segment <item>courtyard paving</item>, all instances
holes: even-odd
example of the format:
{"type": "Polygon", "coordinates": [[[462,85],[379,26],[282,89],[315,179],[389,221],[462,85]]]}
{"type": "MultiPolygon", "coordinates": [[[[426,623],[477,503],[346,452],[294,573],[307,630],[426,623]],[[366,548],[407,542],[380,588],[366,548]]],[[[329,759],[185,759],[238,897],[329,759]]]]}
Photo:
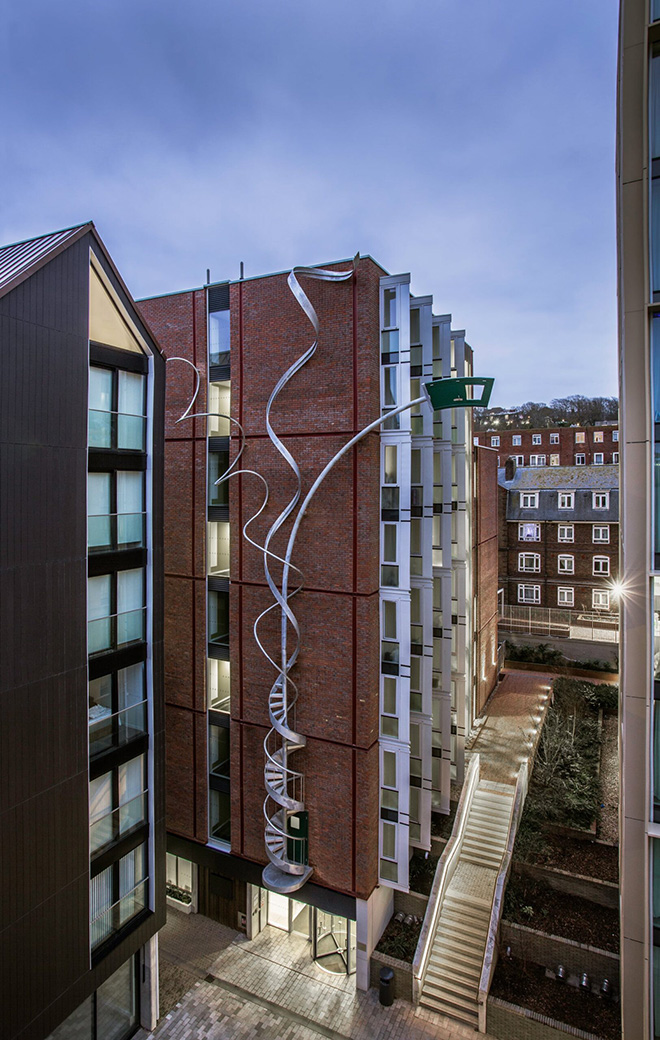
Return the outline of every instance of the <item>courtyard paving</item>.
{"type": "Polygon", "coordinates": [[[317,1040],[321,1036],[333,1040],[431,1040],[468,1040],[475,1032],[430,1011],[395,998],[392,1008],[381,1007],[376,990],[356,992],[354,979],[326,973],[311,960],[308,940],[268,926],[253,940],[196,914],[188,916],[170,909],[166,927],[160,932],[160,948],[163,1007],[175,996],[177,1002],[165,1014],[152,1034],[142,1030],[137,1035],[140,1040],[238,1040],[253,1038],[268,1040],[317,1040]],[[191,986],[179,995],[176,987],[191,986]]]}

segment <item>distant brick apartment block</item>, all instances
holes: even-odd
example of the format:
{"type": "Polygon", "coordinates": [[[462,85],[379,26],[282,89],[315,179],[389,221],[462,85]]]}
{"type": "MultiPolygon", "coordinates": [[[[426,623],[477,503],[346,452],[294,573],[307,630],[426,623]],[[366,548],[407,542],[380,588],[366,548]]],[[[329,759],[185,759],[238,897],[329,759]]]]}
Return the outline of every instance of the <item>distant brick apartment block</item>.
{"type": "Polygon", "coordinates": [[[618,424],[608,424],[598,426],[576,426],[533,429],[526,428],[480,431],[474,435],[476,443],[493,448],[498,452],[500,465],[504,465],[507,458],[512,457],[520,467],[615,465],[619,464],[619,435],[618,424]]]}
{"type": "Polygon", "coordinates": [[[500,517],[499,559],[499,581],[504,603],[586,611],[608,611],[615,607],[611,585],[618,577],[618,558],[619,544],[618,521],[619,478],[617,466],[559,467],[552,469],[518,468],[511,459],[499,473],[500,517]]]}
{"type": "MultiPolygon", "coordinates": [[[[262,484],[249,474],[215,485],[238,449],[238,427],[219,415],[231,415],[245,430],[246,446],[240,465],[263,474],[270,488],[268,507],[248,531],[259,544],[295,489],[294,475],[270,442],[265,425],[266,403],[278,380],[313,342],[312,328],[281,273],[147,299],[139,305],[169,357],[185,357],[201,372],[201,392],[193,410],[220,414],[176,423],[190,401],[194,380],[187,364],[169,363],[166,432],[166,666],[169,892],[187,899],[201,912],[255,935],[267,922],[308,936],[312,956],[331,970],[357,974],[357,985],[366,988],[368,958],[392,912],[393,889],[407,891],[410,852],[431,847],[431,814],[449,811],[451,780],[463,778],[466,737],[497,677],[495,519],[474,525],[474,481],[485,488],[480,500],[496,499],[494,461],[473,464],[471,415],[464,408],[435,413],[424,407],[391,419],[342,459],[320,490],[300,530],[294,560],[304,575],[305,589],[293,600],[301,632],[301,653],[293,674],[299,691],[295,727],[305,741],[290,759],[305,789],[278,817],[287,841],[265,847],[264,743],[269,731],[269,690],[276,674],[254,642],[254,620],[273,600],[265,581],[262,555],[243,538],[240,531],[262,502],[262,484]],[[481,607],[474,608],[472,555],[482,568],[481,607]],[[269,860],[282,872],[281,884],[266,888],[261,872],[269,860]],[[301,887],[285,881],[287,866],[310,876],[301,887]]],[[[412,297],[409,274],[389,276],[372,258],[362,257],[351,279],[334,284],[301,279],[321,323],[317,352],[282,391],[273,408],[272,425],[300,467],[304,492],[333,454],[377,416],[419,396],[423,379],[472,374],[472,351],[448,315],[434,315],[431,297],[412,297]]],[[[279,648],[280,614],[273,610],[259,630],[268,647],[279,648]]],[[[270,547],[281,556],[287,542],[280,531],[270,547]]],[[[328,267],[346,272],[351,262],[340,261],[328,267]]]]}

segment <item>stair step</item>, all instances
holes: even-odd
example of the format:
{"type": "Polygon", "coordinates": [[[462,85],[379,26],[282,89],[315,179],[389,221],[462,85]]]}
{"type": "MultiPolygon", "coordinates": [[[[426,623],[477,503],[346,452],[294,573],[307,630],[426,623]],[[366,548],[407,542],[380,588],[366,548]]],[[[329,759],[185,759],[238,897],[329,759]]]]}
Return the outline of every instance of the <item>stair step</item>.
{"type": "Polygon", "coordinates": [[[465,935],[457,936],[455,932],[451,931],[447,932],[436,932],[433,942],[433,951],[436,946],[442,946],[448,950],[455,950],[457,954],[464,954],[468,957],[478,960],[482,960],[485,946],[485,935],[479,939],[475,937],[465,935]]]}
{"type": "Polygon", "coordinates": [[[506,844],[506,840],[507,832],[505,831],[498,835],[491,832],[485,832],[479,827],[468,827],[465,832],[464,840],[479,841],[492,848],[504,848],[506,844]]]}
{"type": "Polygon", "coordinates": [[[437,976],[441,978],[447,977],[450,982],[466,982],[472,986],[477,986],[481,977],[481,964],[460,964],[456,961],[448,957],[441,961],[437,957],[433,961],[429,960],[426,970],[427,977],[432,972],[433,977],[437,976]]]}
{"type": "Polygon", "coordinates": [[[482,868],[497,871],[502,860],[498,858],[488,858],[478,853],[468,852],[462,856],[462,862],[469,863],[482,868]]]}
{"type": "Polygon", "coordinates": [[[480,908],[479,914],[472,914],[462,909],[449,905],[443,904],[441,912],[441,917],[450,921],[463,922],[474,927],[486,926],[490,918],[490,909],[484,908],[480,908]]]}
{"type": "Polygon", "coordinates": [[[491,900],[471,895],[468,895],[454,891],[450,888],[445,896],[444,902],[455,905],[458,908],[468,911],[471,909],[486,909],[490,914],[491,904],[491,900]]]}
{"type": "Polygon", "coordinates": [[[458,970],[465,974],[476,973],[476,978],[480,976],[483,965],[483,955],[477,956],[478,955],[470,956],[466,954],[460,954],[455,951],[438,950],[434,948],[429,959],[429,965],[440,971],[451,970],[458,970]]]}
{"type": "Polygon", "coordinates": [[[486,855],[501,858],[504,851],[503,845],[494,845],[490,843],[484,843],[477,837],[474,838],[470,837],[464,840],[461,851],[465,849],[472,851],[476,851],[480,850],[486,855]]]}
{"type": "Polygon", "coordinates": [[[473,803],[467,818],[480,818],[487,822],[492,822],[503,825],[509,819],[510,813],[508,807],[506,810],[488,806],[483,806],[473,803]]]}
{"type": "Polygon", "coordinates": [[[428,971],[424,982],[423,991],[433,996],[436,996],[442,999],[444,995],[453,995],[476,1004],[478,996],[478,989],[474,984],[462,983],[459,981],[448,979],[439,979],[429,978],[428,971]]]}
{"type": "Polygon", "coordinates": [[[478,1013],[475,1006],[474,1010],[469,1006],[468,1002],[461,1003],[459,999],[439,999],[433,996],[421,995],[420,1002],[423,1006],[469,1025],[476,1025],[478,1022],[478,1013]]]}
{"type": "Polygon", "coordinates": [[[482,925],[474,925],[462,920],[456,915],[447,916],[443,912],[438,923],[438,927],[442,928],[444,921],[449,930],[459,935],[467,935],[476,939],[485,939],[486,934],[489,929],[487,926],[487,920],[484,920],[482,925]]]}

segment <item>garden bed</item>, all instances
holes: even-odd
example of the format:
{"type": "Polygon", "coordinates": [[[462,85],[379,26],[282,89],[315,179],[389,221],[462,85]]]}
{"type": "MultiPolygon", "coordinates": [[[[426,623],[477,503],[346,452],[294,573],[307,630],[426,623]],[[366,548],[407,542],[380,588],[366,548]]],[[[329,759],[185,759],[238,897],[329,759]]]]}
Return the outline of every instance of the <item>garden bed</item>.
{"type": "Polygon", "coordinates": [[[396,959],[412,963],[416,950],[422,925],[422,920],[417,924],[411,924],[407,925],[402,922],[398,922],[392,918],[382,934],[375,951],[396,959]]]}
{"type": "Polygon", "coordinates": [[[490,992],[491,996],[531,1010],[608,1040],[620,1040],[621,1033],[619,1004],[601,999],[593,994],[586,994],[567,984],[560,984],[546,976],[544,968],[520,960],[499,958],[490,992]]]}
{"type": "Polygon", "coordinates": [[[532,863],[549,866],[577,874],[611,882],[618,882],[618,849],[614,846],[597,842],[563,838],[550,834],[543,834],[535,854],[526,856],[525,861],[532,863]]]}
{"type": "Polygon", "coordinates": [[[411,891],[429,896],[435,875],[438,861],[440,857],[429,853],[427,857],[425,853],[415,850],[409,864],[409,887],[411,891]]]}
{"type": "Polygon", "coordinates": [[[563,937],[582,944],[617,953],[619,952],[619,918],[617,910],[599,906],[588,900],[555,891],[549,885],[525,875],[512,874],[506,892],[503,913],[505,919],[546,933],[563,937]]]}

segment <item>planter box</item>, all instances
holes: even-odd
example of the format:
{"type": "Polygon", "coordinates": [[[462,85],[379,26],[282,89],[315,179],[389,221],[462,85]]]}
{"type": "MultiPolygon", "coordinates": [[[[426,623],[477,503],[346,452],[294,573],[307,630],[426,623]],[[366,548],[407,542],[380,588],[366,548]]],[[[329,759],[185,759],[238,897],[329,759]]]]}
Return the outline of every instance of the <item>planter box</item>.
{"type": "Polygon", "coordinates": [[[166,902],[167,907],[188,915],[194,912],[192,901],[188,904],[181,902],[173,897],[167,895],[166,902]]]}
{"type": "Polygon", "coordinates": [[[522,960],[527,960],[554,971],[558,964],[562,964],[570,974],[579,974],[586,971],[593,979],[609,978],[618,990],[619,982],[619,955],[560,937],[547,934],[525,926],[502,920],[500,926],[499,940],[501,949],[510,946],[513,956],[522,960]]]}
{"type": "Polygon", "coordinates": [[[425,915],[429,897],[420,893],[412,892],[406,893],[396,890],[394,892],[394,912],[401,912],[407,915],[410,914],[419,916],[423,919],[425,915]]]}
{"type": "Polygon", "coordinates": [[[545,882],[554,890],[562,892],[588,900],[598,905],[616,910],[619,906],[619,888],[617,883],[574,874],[554,867],[531,864],[515,861],[513,865],[514,871],[519,874],[523,874],[545,882]]]}
{"type": "Polygon", "coordinates": [[[391,968],[394,972],[394,997],[406,1000],[412,1003],[413,996],[412,985],[412,964],[389,956],[378,951],[374,951],[371,956],[370,963],[370,986],[377,988],[379,984],[379,976],[381,967],[391,968]]]}
{"type": "Polygon", "coordinates": [[[507,659],[504,664],[507,670],[533,671],[538,673],[582,678],[596,682],[607,682],[615,684],[619,683],[619,673],[595,671],[588,669],[583,669],[559,665],[549,665],[532,662],[513,661],[507,659]]]}
{"type": "Polygon", "coordinates": [[[580,1040],[601,1040],[595,1035],[541,1015],[528,1009],[522,1008],[497,998],[489,997],[487,1004],[487,1022],[486,1027],[488,1034],[501,1040],[564,1040],[568,1037],[580,1038],[580,1040]]]}

